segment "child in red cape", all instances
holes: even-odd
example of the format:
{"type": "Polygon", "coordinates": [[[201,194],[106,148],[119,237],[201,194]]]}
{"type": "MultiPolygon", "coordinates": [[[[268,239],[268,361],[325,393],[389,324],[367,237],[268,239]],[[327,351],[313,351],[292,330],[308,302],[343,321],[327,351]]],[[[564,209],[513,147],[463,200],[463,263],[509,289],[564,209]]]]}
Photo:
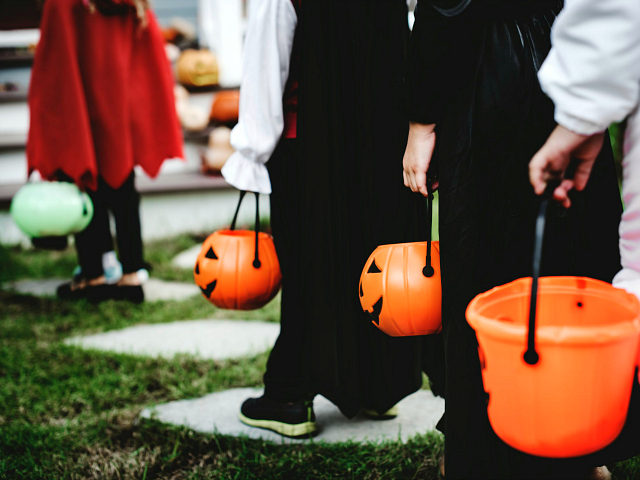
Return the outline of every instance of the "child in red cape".
{"type": "Polygon", "coordinates": [[[69,180],[87,190],[94,204],[94,216],[88,228],[75,237],[81,272],[74,280],[59,287],[58,296],[66,298],[90,297],[96,300],[119,297],[142,302],[141,279],[137,273],[143,266],[139,211],[139,196],[134,184],[134,165],[140,165],[151,177],[156,176],[165,158],[183,157],[181,137],[173,100],[173,81],[159,27],[145,0],[101,0],[94,2],[79,0],[47,0],[44,5],[40,41],[35,54],[29,98],[31,121],[27,149],[29,173],[37,169],[44,178],[69,180]],[[107,286],[102,265],[102,255],[112,244],[107,210],[113,213],[116,225],[118,250],[124,273],[116,287],[107,286]]]}

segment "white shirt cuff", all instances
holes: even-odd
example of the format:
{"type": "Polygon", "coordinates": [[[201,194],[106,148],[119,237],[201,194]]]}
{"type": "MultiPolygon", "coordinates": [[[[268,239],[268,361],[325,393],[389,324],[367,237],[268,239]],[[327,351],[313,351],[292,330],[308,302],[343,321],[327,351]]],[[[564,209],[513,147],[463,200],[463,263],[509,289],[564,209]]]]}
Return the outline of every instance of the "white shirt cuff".
{"type": "Polygon", "coordinates": [[[237,189],[265,194],[271,194],[271,185],[268,171],[265,164],[253,161],[248,159],[238,152],[235,152],[227,161],[221,171],[226,181],[237,189]]]}
{"type": "Polygon", "coordinates": [[[614,278],[612,282],[614,287],[623,289],[628,292],[633,294],[640,299],[640,274],[631,269],[627,268],[623,268],[614,278]]]}
{"type": "Polygon", "coordinates": [[[603,126],[594,122],[577,117],[566,111],[556,108],[555,115],[555,119],[558,124],[576,133],[583,135],[591,135],[602,132],[608,128],[608,125],[603,126]]]}

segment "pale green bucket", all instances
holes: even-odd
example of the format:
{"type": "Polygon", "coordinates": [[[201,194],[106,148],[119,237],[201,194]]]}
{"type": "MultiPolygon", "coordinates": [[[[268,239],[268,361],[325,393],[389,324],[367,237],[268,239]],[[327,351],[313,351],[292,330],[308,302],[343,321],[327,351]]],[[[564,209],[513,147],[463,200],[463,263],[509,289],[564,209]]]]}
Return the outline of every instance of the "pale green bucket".
{"type": "Polygon", "coordinates": [[[87,227],[93,217],[93,205],[88,195],[80,190],[75,184],[64,182],[56,182],[40,181],[25,184],[14,196],[11,203],[10,211],[13,219],[20,229],[27,235],[31,237],[63,236],[80,232],[87,227]]]}

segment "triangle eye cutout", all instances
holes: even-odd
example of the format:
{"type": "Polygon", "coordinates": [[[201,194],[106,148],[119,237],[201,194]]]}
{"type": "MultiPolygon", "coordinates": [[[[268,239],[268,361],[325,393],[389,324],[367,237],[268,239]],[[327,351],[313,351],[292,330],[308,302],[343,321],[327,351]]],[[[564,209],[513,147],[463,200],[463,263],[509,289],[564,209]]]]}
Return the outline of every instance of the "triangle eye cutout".
{"type": "Polygon", "coordinates": [[[210,246],[205,256],[206,258],[213,259],[218,259],[218,257],[213,250],[210,246]]]}
{"type": "Polygon", "coordinates": [[[360,297],[363,297],[364,295],[362,284],[361,282],[359,286],[359,291],[360,297]]]}
{"type": "Polygon", "coordinates": [[[204,288],[200,287],[201,290],[204,295],[208,298],[210,297],[217,284],[217,280],[215,280],[210,283],[204,288]]]}
{"type": "Polygon", "coordinates": [[[196,263],[195,270],[195,274],[200,274],[199,263],[196,263]]]}
{"type": "Polygon", "coordinates": [[[374,260],[368,270],[367,273],[380,273],[382,272],[378,266],[377,265],[374,258],[374,260]]]}
{"type": "Polygon", "coordinates": [[[379,317],[381,313],[383,304],[383,300],[381,296],[378,301],[372,306],[372,311],[368,311],[366,312],[375,325],[379,325],[379,317]]]}

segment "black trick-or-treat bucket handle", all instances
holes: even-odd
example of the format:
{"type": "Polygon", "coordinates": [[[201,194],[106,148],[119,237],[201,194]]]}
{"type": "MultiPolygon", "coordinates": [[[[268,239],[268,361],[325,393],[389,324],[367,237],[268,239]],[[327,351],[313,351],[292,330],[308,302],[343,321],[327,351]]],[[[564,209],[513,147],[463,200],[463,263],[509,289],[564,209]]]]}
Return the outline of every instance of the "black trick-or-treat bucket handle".
{"type": "MultiPolygon", "coordinates": [[[[259,258],[259,233],[260,229],[259,202],[259,192],[253,192],[255,196],[256,213],[255,214],[255,242],[254,259],[252,263],[253,267],[257,269],[261,268],[261,262],[259,258]]],[[[230,230],[235,230],[238,214],[243,200],[247,192],[242,190],[241,189],[235,212],[230,226],[230,230]]]]}
{"type": "Polygon", "coordinates": [[[560,180],[550,180],[540,200],[538,215],[536,220],[534,248],[533,252],[532,279],[530,299],[529,318],[527,338],[527,349],[522,357],[527,364],[534,366],[539,362],[539,355],[536,349],[536,320],[538,296],[538,285],[539,281],[542,256],[542,250],[545,226],[546,222],[546,214],[549,202],[555,189],[559,186],[560,180]]]}
{"type": "Polygon", "coordinates": [[[432,180],[429,176],[427,179],[427,189],[428,193],[427,198],[427,209],[428,227],[427,238],[426,261],[425,265],[423,268],[422,272],[425,277],[432,277],[435,273],[432,263],[431,247],[432,241],[432,228],[433,206],[433,199],[434,197],[432,185],[432,180]]]}

